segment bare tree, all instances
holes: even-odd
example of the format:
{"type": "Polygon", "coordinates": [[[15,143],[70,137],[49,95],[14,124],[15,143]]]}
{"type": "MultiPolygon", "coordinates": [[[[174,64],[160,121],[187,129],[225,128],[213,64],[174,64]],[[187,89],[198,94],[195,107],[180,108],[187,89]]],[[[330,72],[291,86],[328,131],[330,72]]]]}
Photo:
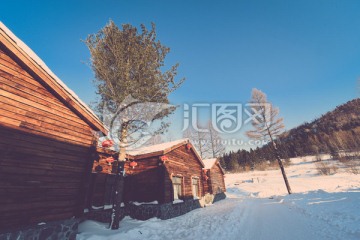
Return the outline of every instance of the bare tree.
{"type": "Polygon", "coordinates": [[[198,151],[202,159],[213,157],[214,158],[218,157],[222,154],[223,154],[225,150],[225,146],[222,143],[222,139],[218,132],[215,130],[213,126],[211,121],[209,121],[205,128],[200,128],[205,130],[207,131],[197,131],[192,128],[191,127],[184,131],[183,136],[184,137],[189,138],[190,140],[198,151]]]}
{"type": "Polygon", "coordinates": [[[197,131],[191,128],[189,128],[183,132],[183,137],[188,138],[189,138],[192,143],[198,151],[200,155],[201,159],[202,157],[203,159],[208,157],[211,156],[210,152],[210,148],[207,134],[208,133],[204,132],[197,131]]]}
{"type": "Polygon", "coordinates": [[[281,170],[285,183],[288,193],[291,194],[292,192],[286,175],[282,161],[280,157],[278,148],[276,144],[275,140],[284,130],[283,119],[278,117],[279,109],[272,106],[272,104],[268,102],[266,94],[259,90],[255,88],[252,91],[252,95],[250,103],[253,115],[252,121],[252,125],[254,128],[254,130],[247,131],[246,133],[249,138],[261,140],[269,141],[272,147],[273,152],[277,160],[281,170]]]}
{"type": "Polygon", "coordinates": [[[209,121],[208,124],[208,138],[212,157],[215,158],[220,157],[225,151],[225,147],[222,143],[222,139],[218,132],[215,130],[213,126],[211,121],[209,121]]]}
{"type": "Polygon", "coordinates": [[[97,111],[102,112],[106,111],[110,117],[109,121],[110,132],[117,140],[119,151],[119,157],[116,163],[118,167],[115,183],[115,193],[113,211],[110,228],[119,229],[120,213],[120,206],[123,198],[124,182],[124,163],[126,159],[126,149],[130,144],[134,144],[144,136],[154,135],[163,133],[169,125],[165,120],[167,116],[175,111],[175,107],[163,109],[162,104],[169,104],[168,96],[181,85],[184,79],[175,82],[178,64],[171,66],[169,70],[164,70],[166,54],[171,50],[162,44],[156,37],[155,24],[149,31],[144,25],[140,25],[141,31],[129,24],[122,25],[122,30],[114,24],[111,20],[107,25],[96,34],[92,34],[84,41],[91,53],[90,65],[95,73],[95,84],[100,98],[97,104],[97,111]],[[156,125],[154,129],[149,130],[149,123],[157,120],[161,123],[156,125]],[[159,104],[156,110],[148,107],[150,102],[151,106],[159,104]]]}

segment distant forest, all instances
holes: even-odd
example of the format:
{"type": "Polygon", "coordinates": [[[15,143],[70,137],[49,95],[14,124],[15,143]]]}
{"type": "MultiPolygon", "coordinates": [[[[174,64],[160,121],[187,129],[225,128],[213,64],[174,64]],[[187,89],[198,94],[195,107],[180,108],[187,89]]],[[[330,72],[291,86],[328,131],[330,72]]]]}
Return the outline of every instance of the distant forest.
{"type": "MultiPolygon", "coordinates": [[[[325,153],[335,154],[340,151],[351,151],[360,150],[360,99],[358,98],[337,107],[332,111],[328,112],[310,123],[305,123],[282,134],[276,141],[281,153],[281,158],[285,159],[308,155],[315,155],[325,153]]],[[[241,171],[253,168],[265,161],[275,161],[270,145],[266,145],[260,148],[252,149],[250,151],[244,150],[232,151],[223,155],[220,160],[221,165],[228,171],[241,171]]]]}

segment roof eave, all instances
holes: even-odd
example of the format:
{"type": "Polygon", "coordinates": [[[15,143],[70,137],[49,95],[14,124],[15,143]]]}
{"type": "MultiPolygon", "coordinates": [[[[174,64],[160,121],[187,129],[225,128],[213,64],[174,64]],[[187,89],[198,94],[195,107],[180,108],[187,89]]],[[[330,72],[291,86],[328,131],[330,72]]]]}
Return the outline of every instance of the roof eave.
{"type": "Polygon", "coordinates": [[[189,140],[184,140],[184,141],[172,146],[167,148],[163,150],[150,153],[141,154],[135,155],[127,154],[128,159],[137,160],[164,155],[182,146],[190,143],[192,147],[191,146],[191,151],[195,154],[198,160],[198,161],[204,169],[205,166],[200,156],[194,147],[189,140]]]}
{"type": "Polygon", "coordinates": [[[80,102],[59,83],[46,71],[20,47],[17,44],[6,31],[2,28],[0,28],[0,43],[10,52],[14,55],[14,57],[30,70],[30,72],[40,79],[46,84],[48,88],[52,89],[61,100],[71,109],[84,120],[87,124],[93,128],[93,130],[100,131],[107,136],[108,130],[104,125],[97,117],[94,113],[90,112],[84,105],[84,103],[80,102]]]}

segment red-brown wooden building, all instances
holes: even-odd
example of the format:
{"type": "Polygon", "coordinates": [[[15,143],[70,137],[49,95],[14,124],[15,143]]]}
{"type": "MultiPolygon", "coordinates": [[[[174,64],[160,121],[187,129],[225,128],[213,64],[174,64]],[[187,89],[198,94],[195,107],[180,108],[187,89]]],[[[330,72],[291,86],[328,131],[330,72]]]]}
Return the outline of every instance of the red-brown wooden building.
{"type": "Polygon", "coordinates": [[[205,171],[207,178],[208,176],[208,181],[206,181],[204,186],[207,192],[213,195],[221,194],[222,193],[226,192],[226,189],[224,179],[225,172],[224,171],[220,165],[218,159],[214,158],[210,159],[207,159],[203,160],[205,166],[204,169],[204,173],[205,171]]]}
{"type": "MultiPolygon", "coordinates": [[[[224,198],[225,194],[224,173],[217,160],[206,161],[206,163],[211,163],[208,167],[204,164],[193,145],[186,139],[179,140],[145,147],[127,151],[127,160],[125,164],[126,179],[125,182],[124,203],[128,206],[127,214],[134,218],[145,219],[152,217],[158,217],[164,219],[177,216],[204,205],[224,198]]],[[[107,195],[104,191],[108,184],[110,177],[111,167],[106,159],[117,154],[113,151],[98,149],[99,159],[101,159],[94,162],[93,172],[101,169],[101,173],[93,174],[92,188],[96,188],[98,192],[94,191],[89,199],[93,199],[91,205],[98,208],[101,201],[103,198],[103,205],[109,202],[107,195]],[[106,186],[104,187],[101,191],[101,186],[106,186]]]]}
{"type": "MultiPolygon", "coordinates": [[[[127,162],[125,163],[126,181],[126,188],[125,197],[126,201],[145,202],[151,202],[156,201],[160,203],[166,203],[181,199],[197,198],[201,198],[204,194],[202,179],[202,169],[204,165],[195,149],[187,139],[183,139],[175,141],[140,148],[127,151],[127,162]],[[177,182],[177,188],[178,192],[174,193],[173,181],[177,182]]],[[[99,172],[103,174],[114,174],[115,170],[107,160],[110,157],[117,158],[117,152],[108,149],[98,148],[97,151],[98,155],[98,159],[94,161],[93,172],[99,172]],[[96,168],[101,165],[101,168],[96,168]]]]}
{"type": "Polygon", "coordinates": [[[151,202],[156,201],[160,204],[189,199],[199,199],[205,195],[202,182],[202,169],[204,165],[198,153],[191,143],[186,139],[182,139],[176,141],[150,146],[128,151],[128,159],[130,160],[126,165],[126,172],[128,176],[126,199],[127,201],[144,202],[151,202]],[[136,162],[136,167],[130,167],[131,162],[136,162]]]}
{"type": "Polygon", "coordinates": [[[94,132],[99,131],[106,134],[107,130],[91,110],[49,70],[43,62],[22,42],[8,29],[0,21],[0,233],[44,222],[58,221],[82,215],[83,211],[85,188],[90,173],[96,149],[96,140],[94,132]]]}

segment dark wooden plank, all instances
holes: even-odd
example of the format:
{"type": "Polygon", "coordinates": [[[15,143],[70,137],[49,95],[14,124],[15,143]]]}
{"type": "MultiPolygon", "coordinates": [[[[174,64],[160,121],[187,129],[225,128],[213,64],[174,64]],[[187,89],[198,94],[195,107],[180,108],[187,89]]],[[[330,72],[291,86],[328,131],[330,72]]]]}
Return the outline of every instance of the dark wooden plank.
{"type": "Polygon", "coordinates": [[[66,142],[83,146],[89,146],[91,142],[90,140],[86,141],[86,140],[59,133],[59,132],[47,130],[42,129],[33,124],[22,121],[9,117],[0,115],[0,125],[4,127],[16,128],[28,133],[50,138],[50,139],[59,140],[63,142],[66,142]],[[49,133],[50,131],[51,135],[49,133]]]}
{"type": "Polygon", "coordinates": [[[80,167],[82,170],[88,160],[88,153],[71,152],[56,148],[50,145],[47,149],[45,143],[42,145],[34,145],[32,146],[30,142],[14,140],[15,139],[8,139],[0,138],[0,150],[2,153],[0,160],[0,166],[5,165],[7,161],[8,164],[21,167],[22,165],[27,166],[31,166],[32,165],[36,168],[40,164],[51,164],[55,167],[70,167],[75,170],[80,167]]]}
{"type": "Polygon", "coordinates": [[[0,68],[0,77],[1,81],[7,82],[11,82],[15,86],[26,88],[37,94],[39,94],[53,100],[51,101],[57,104],[62,105],[64,104],[57,98],[56,98],[48,91],[38,82],[34,80],[35,81],[26,81],[23,79],[19,77],[12,75],[9,73],[0,68]]]}
{"type": "Polygon", "coordinates": [[[67,143],[58,141],[48,138],[27,133],[21,131],[17,131],[4,128],[0,127],[0,142],[5,143],[16,145],[21,145],[25,147],[27,146],[34,149],[34,146],[42,151],[49,151],[53,152],[55,148],[55,151],[63,153],[61,154],[76,156],[87,154],[89,150],[89,147],[85,147],[67,143]]]}
{"type": "Polygon", "coordinates": [[[6,35],[0,33],[0,37],[1,47],[5,53],[21,66],[21,68],[28,72],[32,76],[51,92],[55,96],[57,97],[83,120],[93,128],[101,131],[106,134],[107,132],[104,126],[99,119],[94,116],[90,110],[77,101],[77,100],[69,91],[60,84],[48,73],[43,69],[32,59],[25,53],[6,35]]]}
{"type": "Polygon", "coordinates": [[[9,56],[2,50],[0,48],[0,64],[1,64],[10,68],[27,77],[32,78],[30,74],[26,71],[9,56]]]}
{"type": "Polygon", "coordinates": [[[1,78],[0,87],[2,89],[6,91],[17,95],[21,97],[38,103],[51,108],[58,109],[56,110],[63,112],[64,114],[73,115],[74,117],[74,113],[71,111],[65,106],[54,101],[54,97],[50,98],[40,94],[26,87],[22,86],[18,84],[15,85],[14,82],[11,82],[5,78],[1,78]]]}
{"type": "Polygon", "coordinates": [[[38,109],[49,113],[50,114],[65,118],[68,120],[73,121],[80,123],[83,123],[83,121],[79,118],[76,116],[72,116],[64,114],[62,112],[47,106],[45,106],[36,102],[23,98],[17,95],[6,91],[2,89],[0,89],[0,96],[3,97],[10,99],[14,101],[26,104],[26,105],[34,107],[38,109]]]}
{"type": "Polygon", "coordinates": [[[10,108],[19,109],[27,112],[25,116],[32,118],[38,119],[44,121],[49,118],[48,122],[56,125],[63,126],[69,125],[70,130],[71,129],[75,128],[79,130],[76,131],[83,131],[89,129],[90,129],[87,125],[72,121],[69,120],[56,115],[49,114],[47,111],[37,109],[36,107],[16,101],[6,98],[0,98],[0,105],[4,108],[10,108]]]}

